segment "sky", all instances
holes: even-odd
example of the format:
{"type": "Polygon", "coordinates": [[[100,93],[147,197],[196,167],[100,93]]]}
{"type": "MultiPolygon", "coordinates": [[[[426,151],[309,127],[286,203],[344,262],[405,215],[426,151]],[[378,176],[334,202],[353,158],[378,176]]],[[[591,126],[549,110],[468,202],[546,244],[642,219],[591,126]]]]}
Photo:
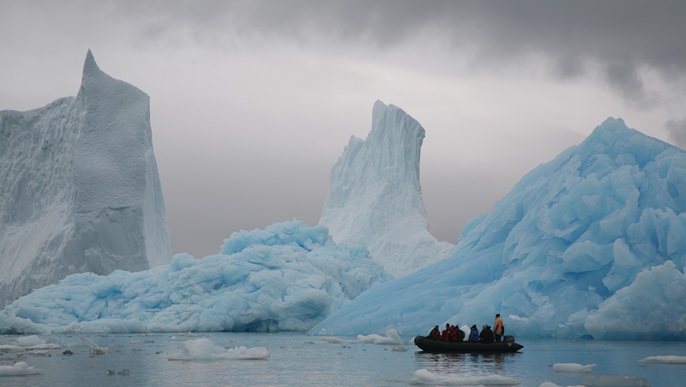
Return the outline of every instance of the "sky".
{"type": "Polygon", "coordinates": [[[164,194],[173,253],[188,252],[198,257],[216,253],[232,232],[255,229],[296,218],[312,225],[318,223],[328,190],[329,172],[352,136],[365,139],[371,128],[371,110],[376,99],[398,106],[419,121],[426,130],[421,156],[420,179],[430,230],[438,239],[455,243],[466,221],[489,210],[526,173],[582,140],[607,117],[621,117],[629,127],[685,149],[686,143],[686,1],[584,1],[335,1],[325,0],[279,1],[72,1],[0,0],[0,110],[30,110],[78,92],[83,64],[89,48],[103,72],[138,87],[149,95],[154,148],[164,194]]]}

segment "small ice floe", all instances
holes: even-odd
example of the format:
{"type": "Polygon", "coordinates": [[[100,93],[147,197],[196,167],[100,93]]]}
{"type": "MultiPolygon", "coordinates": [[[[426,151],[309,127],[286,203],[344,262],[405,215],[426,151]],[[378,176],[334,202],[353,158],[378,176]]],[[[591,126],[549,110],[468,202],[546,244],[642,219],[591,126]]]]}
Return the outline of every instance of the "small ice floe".
{"type": "Polygon", "coordinates": [[[521,384],[519,381],[511,378],[499,375],[468,376],[455,374],[443,375],[436,374],[431,372],[426,369],[421,369],[416,371],[410,381],[411,384],[447,385],[452,386],[513,386],[521,384]]]}
{"type": "Polygon", "coordinates": [[[28,336],[25,336],[17,338],[17,344],[22,347],[31,347],[45,344],[48,342],[46,340],[36,335],[32,335],[28,336]]]}
{"type": "Polygon", "coordinates": [[[581,381],[581,385],[588,387],[650,387],[649,381],[640,377],[629,375],[585,375],[581,381]]]}
{"type": "Polygon", "coordinates": [[[46,350],[33,350],[27,353],[33,356],[40,356],[51,357],[51,354],[46,350]]]}
{"type": "Polygon", "coordinates": [[[16,344],[10,344],[0,345],[0,351],[15,351],[38,350],[43,350],[60,348],[60,345],[53,343],[49,343],[47,340],[36,335],[32,335],[28,336],[23,336],[16,339],[16,344]]]}
{"type": "Polygon", "coordinates": [[[396,329],[393,328],[386,331],[386,337],[377,334],[363,335],[358,335],[355,341],[357,343],[368,343],[380,345],[401,345],[405,344],[403,340],[396,329]]]}
{"type": "MultiPolygon", "coordinates": [[[[541,384],[540,383],[539,387],[563,387],[565,386],[560,386],[554,383],[550,382],[545,382],[541,384]]],[[[575,386],[566,386],[569,387],[586,387],[581,385],[577,385],[575,386]]]]}
{"type": "Polygon", "coordinates": [[[18,362],[11,366],[0,366],[0,376],[19,376],[39,374],[41,373],[41,370],[31,367],[25,362],[18,362]]]}
{"type": "Polygon", "coordinates": [[[224,360],[247,360],[268,359],[270,355],[269,351],[263,347],[258,347],[250,348],[242,347],[227,348],[216,345],[207,337],[183,342],[183,346],[180,351],[174,353],[169,356],[168,360],[215,360],[219,359],[224,360]]]}
{"type": "Polygon", "coordinates": [[[183,333],[179,334],[180,337],[173,335],[168,338],[169,341],[183,341],[188,340],[189,337],[202,337],[201,335],[190,332],[186,333],[183,333]]]}
{"type": "Polygon", "coordinates": [[[640,360],[641,362],[652,363],[675,364],[686,364],[686,356],[663,355],[665,356],[653,356],[645,358],[640,360]]]}
{"type": "Polygon", "coordinates": [[[44,344],[40,344],[28,347],[25,348],[31,350],[36,349],[42,350],[53,349],[58,349],[62,347],[58,344],[50,343],[46,343],[44,344]]]}
{"type": "Polygon", "coordinates": [[[352,343],[355,341],[353,340],[348,340],[336,337],[330,336],[326,336],[328,337],[323,337],[322,336],[321,341],[326,342],[331,344],[348,343],[352,343]]]}
{"type": "Polygon", "coordinates": [[[88,338],[82,337],[82,341],[87,344],[90,348],[89,352],[92,356],[93,355],[107,354],[108,350],[109,347],[101,347],[88,338]]]}
{"type": "Polygon", "coordinates": [[[553,365],[553,371],[560,373],[588,373],[592,372],[593,368],[597,366],[597,364],[592,364],[584,365],[576,363],[557,363],[553,365]]]}

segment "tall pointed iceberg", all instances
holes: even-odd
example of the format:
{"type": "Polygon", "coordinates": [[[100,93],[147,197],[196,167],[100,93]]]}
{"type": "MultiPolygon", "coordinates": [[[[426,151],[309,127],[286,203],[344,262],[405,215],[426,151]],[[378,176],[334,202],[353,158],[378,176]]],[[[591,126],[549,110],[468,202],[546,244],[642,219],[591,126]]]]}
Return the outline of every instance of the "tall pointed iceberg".
{"type": "Polygon", "coordinates": [[[341,156],[332,169],[330,179],[330,188],[319,223],[328,227],[332,236],[337,243],[366,246],[374,260],[380,263],[384,270],[394,276],[403,276],[446,257],[453,245],[446,242],[438,242],[429,232],[427,219],[421,193],[419,173],[420,150],[426,132],[416,120],[394,105],[386,105],[380,101],[375,102],[372,114],[372,129],[365,141],[353,136],[341,156]]]}
{"type": "Polygon", "coordinates": [[[582,336],[609,339],[686,339],[686,274],[686,152],[629,128],[619,119],[607,119],[582,143],[565,151],[553,160],[530,171],[490,212],[469,221],[449,258],[405,277],[381,284],[365,292],[311,330],[312,334],[341,335],[378,333],[395,326],[404,335],[426,334],[434,325],[449,322],[462,325],[491,323],[496,313],[504,317],[507,334],[522,336],[562,337],[573,338],[582,336]]]}
{"type": "Polygon", "coordinates": [[[105,275],[117,269],[137,271],[170,262],[171,255],[163,197],[152,145],[148,95],[131,85],[112,78],[99,69],[89,49],[85,62],[81,86],[77,96],[59,99],[44,107],[24,112],[0,111],[0,248],[0,307],[44,285],[54,283],[72,273],[91,272],[105,275]]]}

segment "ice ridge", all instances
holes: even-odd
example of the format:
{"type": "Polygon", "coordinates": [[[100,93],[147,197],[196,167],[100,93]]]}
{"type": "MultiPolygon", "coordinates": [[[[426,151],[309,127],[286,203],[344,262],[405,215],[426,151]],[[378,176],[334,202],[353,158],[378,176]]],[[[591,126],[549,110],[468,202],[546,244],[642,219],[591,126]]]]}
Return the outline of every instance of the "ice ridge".
{"type": "Polygon", "coordinates": [[[353,136],[339,159],[331,169],[330,187],[319,223],[328,227],[336,243],[364,246],[369,250],[372,257],[392,276],[403,276],[446,257],[454,245],[446,242],[439,242],[429,233],[428,223],[422,198],[419,173],[420,151],[425,134],[423,127],[413,118],[396,106],[376,101],[372,113],[372,128],[365,141],[353,136]]]}

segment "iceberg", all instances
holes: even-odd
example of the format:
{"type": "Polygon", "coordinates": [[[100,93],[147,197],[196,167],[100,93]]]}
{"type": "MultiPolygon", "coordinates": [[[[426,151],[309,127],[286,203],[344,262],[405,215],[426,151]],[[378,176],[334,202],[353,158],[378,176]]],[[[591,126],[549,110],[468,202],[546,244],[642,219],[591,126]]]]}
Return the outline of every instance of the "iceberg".
{"type": "Polygon", "coordinates": [[[172,256],[169,241],[164,202],[152,144],[148,95],[131,85],[113,78],[101,71],[89,50],[83,68],[82,83],[77,96],[59,99],[41,108],[24,112],[0,110],[0,244],[0,307],[33,290],[56,282],[73,273],[89,272],[104,275],[118,269],[138,271],[169,263],[172,256]]]}
{"type": "Polygon", "coordinates": [[[621,119],[609,118],[600,125],[583,142],[564,151],[550,162],[541,165],[523,177],[505,197],[494,205],[491,211],[473,219],[466,225],[452,253],[446,259],[408,275],[382,284],[364,293],[311,330],[310,335],[345,335],[379,333],[394,326],[402,336],[425,334],[436,324],[470,324],[490,323],[497,312],[503,316],[507,334],[526,337],[594,338],[659,340],[686,339],[686,307],[682,301],[686,292],[686,152],[627,127],[621,119]]]}
{"type": "Polygon", "coordinates": [[[389,278],[380,266],[368,257],[367,249],[335,244],[324,226],[311,227],[297,220],[272,225],[263,230],[235,232],[225,241],[219,254],[197,259],[187,254],[177,254],[170,264],[138,272],[117,271],[105,276],[88,273],[72,274],[58,283],[41,288],[16,300],[0,313],[0,333],[129,333],[174,332],[259,331],[306,331],[364,291],[389,278]]]}
{"type": "Polygon", "coordinates": [[[418,269],[445,258],[454,246],[450,243],[437,241],[429,232],[427,219],[421,193],[419,170],[420,149],[426,132],[417,121],[396,106],[376,101],[372,113],[372,128],[365,141],[353,136],[341,156],[331,170],[330,187],[319,223],[328,227],[333,238],[338,243],[365,246],[376,261],[391,275],[398,277],[414,272],[418,269]]]}

